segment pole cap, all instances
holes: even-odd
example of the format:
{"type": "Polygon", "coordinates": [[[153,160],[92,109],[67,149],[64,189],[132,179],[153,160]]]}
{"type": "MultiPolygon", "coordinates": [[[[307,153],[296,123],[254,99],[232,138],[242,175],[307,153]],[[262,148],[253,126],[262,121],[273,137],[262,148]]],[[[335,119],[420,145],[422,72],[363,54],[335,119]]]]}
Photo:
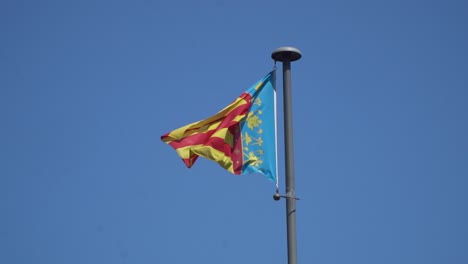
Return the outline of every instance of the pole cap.
{"type": "Polygon", "coordinates": [[[292,47],[281,47],[279,48],[278,48],[273,51],[271,56],[273,60],[282,62],[289,61],[294,61],[299,60],[302,56],[301,52],[296,48],[292,47]]]}

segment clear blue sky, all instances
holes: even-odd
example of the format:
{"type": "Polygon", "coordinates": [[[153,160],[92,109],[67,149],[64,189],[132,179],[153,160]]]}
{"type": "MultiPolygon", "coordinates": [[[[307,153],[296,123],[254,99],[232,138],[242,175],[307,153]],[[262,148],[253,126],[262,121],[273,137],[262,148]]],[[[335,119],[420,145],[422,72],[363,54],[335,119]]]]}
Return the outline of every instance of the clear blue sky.
{"type": "MultiPolygon", "coordinates": [[[[285,203],[273,201],[274,184],[260,175],[233,176],[213,162],[200,159],[192,169],[187,169],[172,149],[159,140],[161,135],[188,123],[210,116],[228,104],[272,68],[271,51],[281,46],[292,45],[302,50],[303,58],[292,65],[296,192],[303,199],[297,203],[298,263],[340,264],[345,263],[367,264],[468,263],[468,23],[468,1],[370,1],[224,1],[140,1],[26,1],[3,0],[0,4],[0,264],[199,263],[233,264],[244,263],[286,263],[285,203]]],[[[283,161],[282,104],[279,104],[280,161],[283,161]]],[[[280,185],[284,189],[284,164],[280,162],[280,185]]]]}

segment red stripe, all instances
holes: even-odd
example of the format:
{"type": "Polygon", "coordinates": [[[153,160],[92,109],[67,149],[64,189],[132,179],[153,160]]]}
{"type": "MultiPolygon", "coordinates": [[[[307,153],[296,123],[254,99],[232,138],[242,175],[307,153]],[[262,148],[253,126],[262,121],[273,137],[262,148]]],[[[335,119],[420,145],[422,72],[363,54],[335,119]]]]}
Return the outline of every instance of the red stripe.
{"type": "Polygon", "coordinates": [[[231,159],[233,163],[233,173],[237,175],[240,175],[242,171],[243,159],[242,161],[243,156],[242,155],[243,151],[242,149],[241,130],[240,125],[237,125],[236,127],[231,130],[230,128],[230,130],[234,137],[233,146],[233,150],[231,154],[231,159]]]}
{"type": "Polygon", "coordinates": [[[199,156],[197,155],[193,155],[188,159],[182,159],[185,164],[188,168],[191,168],[192,166],[195,162],[199,156]]]}
{"type": "MultiPolygon", "coordinates": [[[[251,103],[250,101],[252,96],[248,93],[244,93],[240,98],[244,99],[247,103],[238,106],[226,115],[219,118],[213,121],[212,123],[218,122],[218,121],[222,120],[221,124],[219,125],[217,129],[228,127],[237,123],[239,122],[237,121],[233,121],[233,119],[239,115],[245,115],[248,111],[249,108],[250,110],[251,103]],[[232,124],[228,123],[232,121],[232,124]]],[[[188,133],[192,131],[196,131],[200,129],[202,127],[197,127],[186,130],[185,133],[188,133]]],[[[169,132],[167,135],[170,134],[169,132]]]]}
{"type": "MultiPolygon", "coordinates": [[[[226,115],[214,121],[210,124],[221,121],[221,123],[215,129],[198,134],[190,135],[180,139],[175,139],[170,136],[171,132],[163,135],[161,139],[175,149],[186,147],[193,145],[198,145],[202,144],[206,146],[209,146],[225,154],[225,156],[230,157],[233,163],[233,170],[234,174],[241,174],[242,164],[242,142],[239,121],[233,120],[240,115],[246,115],[252,103],[251,100],[252,96],[247,93],[243,93],[239,98],[243,99],[248,103],[238,106],[226,115]],[[227,128],[233,136],[233,145],[228,144],[224,139],[217,137],[212,137],[213,134],[223,128],[227,128]]],[[[186,166],[190,168],[194,164],[198,157],[198,155],[194,154],[187,159],[183,159],[186,166]]],[[[190,129],[185,132],[193,131],[194,133],[200,130],[200,126],[196,128],[190,129]]]]}
{"type": "MultiPolygon", "coordinates": [[[[175,149],[195,145],[200,145],[209,146],[215,149],[224,153],[225,155],[230,157],[233,150],[236,145],[235,144],[232,146],[225,141],[225,139],[217,137],[211,137],[210,139],[210,135],[204,134],[199,134],[206,137],[206,140],[202,141],[199,141],[193,144],[192,144],[184,139],[180,142],[176,141],[170,142],[169,145],[175,149]]],[[[237,142],[235,137],[233,142],[237,142]]]]}
{"type": "MultiPolygon", "coordinates": [[[[223,120],[216,129],[211,130],[206,132],[187,136],[178,140],[173,138],[173,141],[169,142],[169,145],[176,149],[181,147],[185,147],[191,145],[205,144],[213,134],[221,129],[225,128],[229,128],[238,124],[240,122],[232,120],[239,115],[246,115],[249,108],[250,108],[250,104],[246,104],[238,107],[234,110],[227,116],[223,117],[223,120]]],[[[166,138],[170,138],[169,133],[162,137],[163,141],[166,138]]]]}
{"type": "MultiPolygon", "coordinates": [[[[233,144],[232,146],[228,143],[223,138],[215,137],[211,137],[216,130],[213,130],[212,133],[207,133],[199,134],[187,137],[179,141],[173,141],[168,143],[172,148],[176,149],[193,145],[200,145],[209,146],[219,151],[224,153],[224,155],[231,158],[233,162],[234,166],[234,174],[240,174],[242,165],[242,149],[240,137],[240,127],[238,123],[236,124],[228,128],[228,129],[233,136],[233,144]]],[[[189,168],[188,161],[184,161],[189,168]]]]}

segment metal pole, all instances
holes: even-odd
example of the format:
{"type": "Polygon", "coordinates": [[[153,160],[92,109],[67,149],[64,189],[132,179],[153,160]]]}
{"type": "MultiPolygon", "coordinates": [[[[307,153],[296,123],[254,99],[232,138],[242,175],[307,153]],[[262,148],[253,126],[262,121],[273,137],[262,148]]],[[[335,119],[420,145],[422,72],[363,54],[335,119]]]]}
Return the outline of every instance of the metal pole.
{"type": "Polygon", "coordinates": [[[281,47],[272,52],[272,58],[276,61],[281,61],[283,64],[283,84],[284,128],[285,158],[285,164],[286,204],[287,236],[288,258],[288,264],[297,264],[297,250],[296,227],[296,204],[295,189],[294,166],[293,135],[292,112],[291,79],[291,61],[295,61],[301,58],[302,55],[298,49],[291,47],[281,47]]]}
{"type": "Polygon", "coordinates": [[[283,68],[284,112],[284,125],[285,159],[286,178],[285,176],[286,191],[287,235],[288,247],[288,264],[297,264],[297,253],[296,230],[296,210],[295,189],[293,147],[292,107],[290,69],[290,61],[283,61],[283,68]]]}

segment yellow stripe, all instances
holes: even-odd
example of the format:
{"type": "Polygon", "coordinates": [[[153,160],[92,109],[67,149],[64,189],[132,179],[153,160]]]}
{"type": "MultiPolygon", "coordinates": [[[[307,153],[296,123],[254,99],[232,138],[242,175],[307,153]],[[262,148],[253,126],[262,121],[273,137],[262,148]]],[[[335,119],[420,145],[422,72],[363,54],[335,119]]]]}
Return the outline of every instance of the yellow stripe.
{"type": "Polygon", "coordinates": [[[192,145],[184,147],[183,147],[176,149],[177,154],[183,159],[188,159],[195,154],[191,152],[193,148],[197,148],[205,146],[202,144],[198,144],[200,145],[192,145]]]}
{"type": "Polygon", "coordinates": [[[201,147],[193,149],[193,152],[202,157],[212,160],[216,162],[224,168],[232,173],[234,172],[233,169],[233,164],[231,158],[225,155],[224,153],[213,148],[208,146],[203,146],[205,147],[201,147]]]}
{"type": "MultiPolygon", "coordinates": [[[[230,131],[226,128],[224,128],[214,133],[210,138],[217,137],[223,140],[232,147],[234,142],[234,137],[230,131]]],[[[178,154],[182,159],[186,159],[190,158],[193,154],[190,153],[191,149],[196,148],[202,147],[205,145],[203,144],[199,144],[195,145],[191,145],[183,147],[177,148],[176,151],[178,154]]]]}
{"type": "MultiPolygon", "coordinates": [[[[172,138],[172,140],[176,139],[180,139],[193,134],[203,133],[207,131],[210,131],[217,128],[222,121],[222,119],[235,109],[238,107],[247,103],[244,99],[238,98],[237,97],[236,101],[219,112],[215,115],[209,118],[195,122],[174,130],[170,132],[168,136],[172,138]],[[192,130],[193,131],[185,132],[188,130],[192,130]]],[[[245,115],[238,115],[233,119],[236,121],[240,121],[245,115]]],[[[165,142],[172,141],[167,138],[165,142]]]]}
{"type": "MultiPolygon", "coordinates": [[[[220,120],[205,127],[197,130],[193,130],[193,128],[189,126],[193,125],[191,124],[175,130],[169,133],[168,137],[170,137],[170,139],[164,139],[163,138],[164,142],[169,142],[173,140],[179,139],[192,135],[200,134],[208,132],[217,129],[223,120],[220,120]],[[191,130],[189,131],[187,133],[187,130],[191,130]]],[[[247,115],[245,114],[241,115],[237,115],[232,121],[239,122],[247,115]]]]}
{"type": "Polygon", "coordinates": [[[179,156],[184,159],[188,159],[195,154],[205,158],[216,162],[224,168],[232,173],[234,173],[232,161],[230,157],[225,155],[222,151],[217,150],[209,146],[199,145],[193,145],[191,146],[184,147],[176,150],[179,156]]]}
{"type": "Polygon", "coordinates": [[[224,128],[217,131],[211,136],[211,138],[216,137],[223,139],[224,141],[232,147],[233,145],[234,137],[230,131],[229,132],[228,128],[224,128]]]}

